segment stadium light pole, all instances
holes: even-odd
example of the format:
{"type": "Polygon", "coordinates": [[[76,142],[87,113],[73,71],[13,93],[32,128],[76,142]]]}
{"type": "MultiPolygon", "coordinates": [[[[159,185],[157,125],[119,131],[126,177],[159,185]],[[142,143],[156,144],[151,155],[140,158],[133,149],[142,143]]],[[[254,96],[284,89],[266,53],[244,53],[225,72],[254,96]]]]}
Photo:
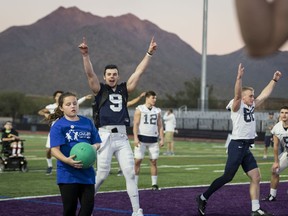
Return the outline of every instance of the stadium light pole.
{"type": "Polygon", "coordinates": [[[204,111],[207,107],[207,102],[208,98],[206,93],[207,89],[206,84],[206,75],[207,55],[207,24],[208,6],[208,0],[203,0],[203,18],[202,43],[202,60],[201,79],[201,111],[204,111]]]}

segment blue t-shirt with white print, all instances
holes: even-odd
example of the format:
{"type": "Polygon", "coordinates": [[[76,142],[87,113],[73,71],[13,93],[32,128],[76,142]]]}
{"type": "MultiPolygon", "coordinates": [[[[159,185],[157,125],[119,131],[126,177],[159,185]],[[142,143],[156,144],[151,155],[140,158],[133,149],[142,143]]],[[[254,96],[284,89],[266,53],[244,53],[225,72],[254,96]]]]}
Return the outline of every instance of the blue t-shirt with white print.
{"type": "MultiPolygon", "coordinates": [[[[97,130],[91,120],[83,116],[78,116],[80,120],[76,121],[70,121],[63,117],[57,120],[52,126],[50,130],[50,136],[51,148],[58,146],[60,146],[60,150],[65,157],[69,157],[72,147],[78,143],[82,142],[91,143],[89,144],[101,143],[101,140],[97,130]]],[[[93,166],[87,169],[77,169],[57,159],[57,183],[68,183],[91,184],[95,184],[95,172],[93,166]]]]}

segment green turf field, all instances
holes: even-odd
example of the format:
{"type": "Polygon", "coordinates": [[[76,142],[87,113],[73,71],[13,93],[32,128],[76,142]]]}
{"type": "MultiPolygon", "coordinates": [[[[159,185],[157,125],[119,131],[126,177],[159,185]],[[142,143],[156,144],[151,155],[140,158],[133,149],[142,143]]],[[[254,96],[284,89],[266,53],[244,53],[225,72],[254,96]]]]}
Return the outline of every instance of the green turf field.
{"type": "MultiPolygon", "coordinates": [[[[180,141],[175,141],[175,156],[164,156],[165,146],[161,151],[161,155],[158,161],[158,183],[160,187],[190,186],[195,185],[206,185],[211,183],[214,179],[222,174],[226,158],[224,143],[214,143],[210,141],[202,142],[180,141]]],[[[25,156],[28,162],[29,171],[25,173],[17,171],[7,171],[0,173],[0,198],[46,195],[60,194],[56,183],[56,159],[53,160],[54,164],[53,174],[49,176],[45,175],[46,167],[45,151],[46,135],[42,135],[20,134],[25,141],[25,156]]],[[[101,187],[100,191],[125,190],[125,181],[123,176],[117,176],[118,165],[114,157],[112,164],[112,169],[110,175],[101,187]]],[[[270,169],[273,161],[272,148],[269,149],[269,157],[265,160],[262,159],[263,151],[263,144],[256,144],[256,148],[252,150],[257,159],[262,175],[262,181],[270,181],[270,169]]],[[[141,172],[139,179],[139,188],[149,188],[151,184],[150,172],[148,159],[144,159],[142,163],[141,172]]],[[[232,183],[247,182],[248,178],[240,168],[232,183]]],[[[280,180],[287,180],[288,176],[283,175],[280,180]]]]}

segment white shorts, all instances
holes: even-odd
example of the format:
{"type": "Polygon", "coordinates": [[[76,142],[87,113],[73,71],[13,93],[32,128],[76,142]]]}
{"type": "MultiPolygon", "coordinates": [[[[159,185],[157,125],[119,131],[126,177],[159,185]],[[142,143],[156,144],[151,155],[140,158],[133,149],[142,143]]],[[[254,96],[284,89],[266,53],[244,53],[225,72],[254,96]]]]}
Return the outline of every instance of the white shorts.
{"type": "Polygon", "coordinates": [[[46,148],[50,148],[51,147],[50,142],[50,132],[47,137],[46,144],[46,148]]]}
{"type": "Polygon", "coordinates": [[[288,167],[287,151],[282,152],[279,156],[279,171],[276,173],[279,174],[288,167]]]}
{"type": "Polygon", "coordinates": [[[111,133],[100,130],[99,129],[99,134],[102,141],[101,145],[97,152],[97,170],[100,171],[110,171],[111,167],[112,156],[114,155],[118,161],[121,169],[123,170],[127,168],[133,168],[134,170],[134,161],[133,154],[129,141],[127,134],[123,133],[111,133]]]}
{"type": "Polygon", "coordinates": [[[154,160],[159,158],[159,146],[158,142],[154,143],[144,143],[140,142],[140,145],[138,147],[134,147],[134,155],[135,159],[143,159],[145,155],[146,147],[148,150],[149,154],[149,158],[154,160]]]}

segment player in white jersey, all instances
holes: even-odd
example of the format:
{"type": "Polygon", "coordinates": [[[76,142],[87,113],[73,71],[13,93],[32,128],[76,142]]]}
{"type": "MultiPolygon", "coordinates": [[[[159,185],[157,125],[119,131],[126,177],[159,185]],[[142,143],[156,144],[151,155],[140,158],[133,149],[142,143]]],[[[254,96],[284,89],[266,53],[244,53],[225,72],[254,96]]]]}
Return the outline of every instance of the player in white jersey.
{"type": "Polygon", "coordinates": [[[281,120],[272,128],[271,133],[273,134],[274,148],[273,146],[274,152],[274,162],[272,166],[272,171],[270,185],[270,192],[268,196],[263,199],[265,201],[276,201],[277,189],[280,179],[280,173],[288,167],[288,160],[287,156],[288,146],[288,106],[283,106],[280,110],[280,118],[281,120]],[[282,146],[284,150],[279,156],[279,145],[283,145],[282,146]]]}
{"type": "Polygon", "coordinates": [[[228,147],[228,156],[225,167],[224,174],[218,178],[214,180],[206,191],[195,198],[198,205],[198,211],[200,215],[205,215],[205,210],[207,202],[211,195],[227,183],[233,179],[238,169],[241,165],[244,171],[250,179],[250,195],[252,207],[252,211],[251,216],[256,216],[260,215],[269,216],[274,215],[264,211],[264,210],[260,208],[259,198],[260,192],[260,174],[257,163],[250,149],[250,145],[253,144],[256,132],[254,109],[264,102],[269,97],[277,82],[281,76],[281,72],[277,71],[274,74],[273,78],[255,100],[254,95],[254,89],[250,87],[242,87],[242,77],[244,73],[244,67],[239,63],[237,76],[234,89],[234,98],[232,103],[230,103],[231,116],[233,127],[230,143],[228,147]]]}
{"type": "MultiPolygon", "coordinates": [[[[50,114],[54,113],[55,110],[58,106],[58,101],[59,97],[63,94],[63,91],[59,90],[58,90],[53,93],[53,97],[55,101],[53,104],[50,104],[46,106],[42,109],[38,111],[38,114],[44,116],[46,120],[47,120],[50,114]]],[[[50,144],[50,138],[49,134],[48,134],[46,142],[46,156],[47,166],[46,175],[51,175],[52,173],[53,166],[52,159],[50,144]]],[[[91,93],[90,95],[87,95],[79,99],[78,100],[78,105],[80,105],[82,103],[87,99],[91,99],[92,97],[91,93]]]]}
{"type": "Polygon", "coordinates": [[[144,158],[146,149],[148,149],[150,159],[152,188],[152,190],[159,190],[158,183],[157,184],[158,179],[157,160],[159,156],[159,144],[161,148],[164,144],[164,135],[162,122],[161,115],[161,109],[156,107],[155,108],[156,98],[156,93],[153,91],[148,91],[145,95],[145,104],[138,106],[135,111],[134,118],[133,132],[134,136],[134,141],[135,149],[134,147],[135,167],[135,180],[138,186],[138,182],[140,171],[140,167],[141,163],[144,158]]]}

